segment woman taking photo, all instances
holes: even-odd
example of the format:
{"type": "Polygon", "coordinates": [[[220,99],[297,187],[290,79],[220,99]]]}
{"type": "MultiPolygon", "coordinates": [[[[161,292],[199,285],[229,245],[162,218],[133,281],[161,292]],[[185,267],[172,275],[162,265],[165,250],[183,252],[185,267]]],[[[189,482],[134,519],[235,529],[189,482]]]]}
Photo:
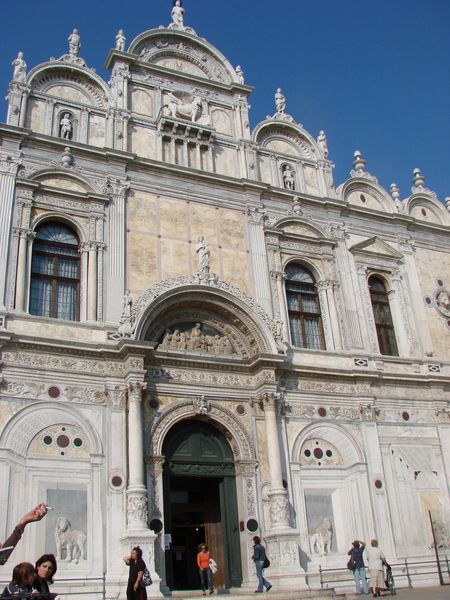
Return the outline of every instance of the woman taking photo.
{"type": "Polygon", "coordinates": [[[210,566],[211,555],[206,544],[200,544],[198,547],[197,562],[200,577],[201,587],[204,597],[206,594],[206,589],[209,589],[209,594],[213,594],[214,590],[212,578],[212,572],[210,566]]]}
{"type": "Polygon", "coordinates": [[[35,568],[35,576],[33,584],[33,589],[43,595],[50,596],[49,584],[53,584],[53,577],[57,571],[57,565],[55,557],[53,554],[45,554],[36,561],[35,568]]]}
{"type": "Polygon", "coordinates": [[[127,600],[147,600],[147,596],[146,589],[143,584],[142,579],[146,570],[146,565],[142,558],[142,549],[138,546],[132,549],[130,556],[126,556],[123,560],[129,567],[129,575],[127,589],[127,600]]]}

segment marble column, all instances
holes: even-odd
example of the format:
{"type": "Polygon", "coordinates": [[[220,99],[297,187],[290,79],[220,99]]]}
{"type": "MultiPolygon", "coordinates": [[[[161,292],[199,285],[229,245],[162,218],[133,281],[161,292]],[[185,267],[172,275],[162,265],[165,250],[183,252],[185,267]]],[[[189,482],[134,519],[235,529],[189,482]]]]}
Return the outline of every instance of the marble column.
{"type": "Polygon", "coordinates": [[[6,293],[7,271],[12,225],[14,197],[14,192],[15,176],[17,172],[18,162],[7,156],[0,155],[0,310],[6,310],[6,293]]]}
{"type": "Polygon", "coordinates": [[[265,212],[258,207],[247,206],[247,218],[250,250],[252,263],[252,269],[254,280],[254,295],[258,302],[270,316],[272,314],[272,309],[270,285],[270,281],[268,271],[268,264],[264,231],[264,220],[265,212]]]}
{"type": "Polygon", "coordinates": [[[27,308],[27,285],[29,277],[29,264],[30,244],[36,235],[29,229],[18,229],[19,242],[18,253],[16,279],[16,294],[15,307],[18,312],[26,312],[27,308]]]}
{"type": "Polygon", "coordinates": [[[283,333],[283,339],[287,341],[290,340],[289,319],[288,309],[286,299],[284,284],[285,278],[286,278],[284,273],[280,271],[271,271],[270,275],[276,284],[280,320],[282,321],[283,325],[282,329],[283,333]]]}
{"type": "Polygon", "coordinates": [[[87,305],[87,321],[97,321],[97,299],[98,277],[97,255],[98,249],[98,242],[88,242],[88,282],[87,305]]]}
{"type": "Polygon", "coordinates": [[[155,570],[155,541],[157,537],[148,527],[148,515],[147,492],[145,484],[145,477],[143,427],[142,397],[147,384],[137,381],[129,382],[128,394],[128,484],[126,492],[127,506],[127,523],[126,530],[121,538],[122,548],[123,553],[129,553],[132,547],[139,545],[143,552],[143,557],[152,576],[153,584],[148,591],[148,597],[157,597],[162,595],[160,589],[160,580],[155,570]]]}
{"type": "Polygon", "coordinates": [[[110,201],[107,211],[108,226],[107,253],[108,266],[106,275],[107,279],[106,284],[106,289],[109,293],[106,294],[106,321],[116,323],[119,321],[121,309],[121,301],[124,295],[126,286],[125,275],[125,246],[126,244],[125,233],[126,226],[125,221],[125,210],[127,194],[130,188],[130,184],[128,181],[116,179],[108,179],[108,186],[107,191],[110,201]],[[110,293],[113,289],[114,293],[110,293]]]}
{"type": "Polygon", "coordinates": [[[270,528],[264,537],[267,547],[267,551],[272,563],[270,576],[272,583],[276,583],[277,589],[291,589],[299,586],[300,561],[299,556],[299,532],[290,526],[290,507],[288,494],[283,485],[281,451],[280,452],[281,443],[279,438],[277,420],[277,406],[279,395],[272,392],[266,392],[259,397],[259,401],[264,411],[266,429],[267,449],[270,477],[270,488],[268,493],[270,518],[270,528]]]}
{"type": "Polygon", "coordinates": [[[277,406],[277,395],[273,393],[267,393],[262,396],[261,400],[264,411],[265,419],[268,457],[270,474],[270,489],[269,493],[270,503],[271,529],[273,530],[290,528],[289,519],[289,506],[288,495],[283,486],[280,446],[278,431],[276,410],[277,406]]]}
{"type": "Polygon", "coordinates": [[[337,309],[335,293],[337,282],[329,280],[325,280],[317,282],[316,286],[319,292],[324,297],[321,303],[321,307],[327,307],[328,312],[327,316],[330,324],[330,330],[334,350],[338,350],[342,349],[340,326],[337,309]]]}

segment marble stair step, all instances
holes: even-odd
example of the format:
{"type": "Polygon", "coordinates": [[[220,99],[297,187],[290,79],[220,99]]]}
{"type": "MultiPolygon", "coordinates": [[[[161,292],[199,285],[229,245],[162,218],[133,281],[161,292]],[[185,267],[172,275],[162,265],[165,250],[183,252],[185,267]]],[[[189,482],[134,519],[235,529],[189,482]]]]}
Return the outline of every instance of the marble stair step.
{"type": "MultiPolygon", "coordinates": [[[[337,592],[333,589],[299,590],[278,590],[273,589],[269,592],[265,592],[261,594],[256,594],[252,591],[246,590],[218,590],[212,595],[207,594],[206,598],[210,598],[219,597],[223,600],[254,600],[257,598],[264,597],[268,600],[328,600],[332,599],[341,600],[346,600],[347,597],[345,593],[337,592]]],[[[172,591],[171,597],[184,600],[198,600],[204,597],[201,591],[188,590],[184,591],[172,591]]]]}

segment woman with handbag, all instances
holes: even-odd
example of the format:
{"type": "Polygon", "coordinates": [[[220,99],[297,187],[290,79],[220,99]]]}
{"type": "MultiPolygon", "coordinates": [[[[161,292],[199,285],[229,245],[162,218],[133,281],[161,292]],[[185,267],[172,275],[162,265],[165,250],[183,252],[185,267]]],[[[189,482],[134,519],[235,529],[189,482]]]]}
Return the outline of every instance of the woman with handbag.
{"type": "Polygon", "coordinates": [[[356,590],[356,595],[369,594],[368,584],[367,582],[363,554],[365,547],[365,543],[356,539],[352,544],[352,548],[347,552],[350,558],[347,564],[348,569],[352,571],[354,575],[356,590]]]}
{"type": "Polygon", "coordinates": [[[258,536],[254,536],[253,539],[254,545],[252,558],[255,563],[256,571],[258,579],[258,587],[255,593],[262,593],[265,586],[267,593],[272,587],[269,581],[264,578],[263,571],[270,563],[267,557],[264,546],[261,544],[261,540],[258,536]]]}
{"type": "Polygon", "coordinates": [[[206,589],[209,589],[209,593],[210,595],[214,593],[214,589],[212,577],[211,562],[212,560],[211,555],[206,544],[203,543],[198,546],[197,565],[199,569],[200,580],[201,584],[201,588],[204,596],[206,595],[206,589]]]}
{"type": "Polygon", "coordinates": [[[142,549],[138,546],[132,549],[130,556],[126,556],[123,560],[129,567],[129,575],[127,589],[127,600],[147,600],[147,593],[143,581],[144,573],[148,570],[142,557],[142,549]]]}

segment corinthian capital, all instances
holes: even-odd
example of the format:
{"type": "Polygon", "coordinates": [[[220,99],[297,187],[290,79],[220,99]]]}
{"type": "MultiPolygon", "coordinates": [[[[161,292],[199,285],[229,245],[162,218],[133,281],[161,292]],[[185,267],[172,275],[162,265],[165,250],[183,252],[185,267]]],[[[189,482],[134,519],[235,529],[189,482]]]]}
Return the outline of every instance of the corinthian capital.
{"type": "Polygon", "coordinates": [[[128,385],[128,397],[130,402],[141,402],[142,400],[143,392],[147,389],[147,384],[142,382],[137,381],[135,382],[130,382],[128,385]]]}
{"type": "Polygon", "coordinates": [[[265,392],[257,398],[257,401],[260,405],[263,410],[275,410],[277,403],[281,398],[281,394],[276,393],[272,392],[265,392]]]}

